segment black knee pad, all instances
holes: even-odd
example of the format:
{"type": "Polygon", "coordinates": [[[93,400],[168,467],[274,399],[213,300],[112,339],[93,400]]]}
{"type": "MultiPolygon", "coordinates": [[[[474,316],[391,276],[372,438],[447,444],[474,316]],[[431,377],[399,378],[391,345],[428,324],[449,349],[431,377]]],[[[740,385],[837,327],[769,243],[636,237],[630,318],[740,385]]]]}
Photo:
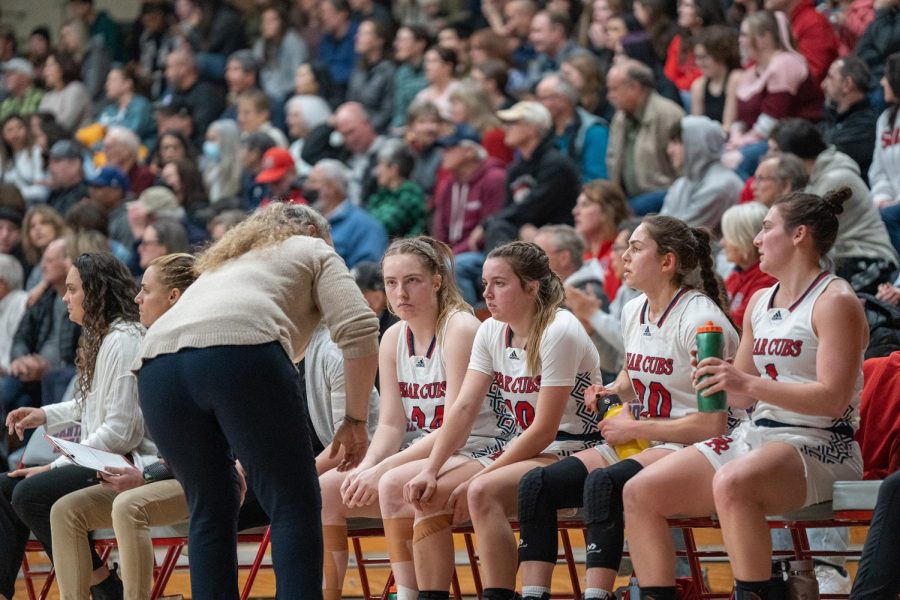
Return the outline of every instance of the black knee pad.
{"type": "Polygon", "coordinates": [[[586,479],[584,491],[584,498],[586,533],[586,567],[591,568],[606,568],[617,570],[621,559],[624,540],[624,513],[622,493],[625,483],[633,477],[643,468],[641,464],[631,459],[627,459],[609,467],[593,471],[586,479]]]}
{"type": "Polygon", "coordinates": [[[582,491],[587,472],[586,467],[577,459],[569,457],[549,466],[536,468],[528,472],[520,482],[518,490],[518,517],[520,525],[520,534],[519,557],[520,561],[556,562],[558,550],[556,510],[581,506],[582,499],[582,491]]]}
{"type": "Polygon", "coordinates": [[[448,591],[424,591],[420,590],[418,594],[418,600],[449,600],[450,595],[448,591]]]}

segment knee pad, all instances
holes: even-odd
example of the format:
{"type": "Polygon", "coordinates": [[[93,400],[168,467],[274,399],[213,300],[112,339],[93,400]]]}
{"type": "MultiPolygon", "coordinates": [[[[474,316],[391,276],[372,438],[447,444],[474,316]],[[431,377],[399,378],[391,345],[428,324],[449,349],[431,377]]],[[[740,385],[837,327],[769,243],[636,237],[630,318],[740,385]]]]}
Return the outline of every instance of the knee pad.
{"type": "Polygon", "coordinates": [[[452,522],[452,514],[437,514],[423,518],[413,526],[413,543],[414,545],[435,534],[450,530],[452,522]]]}
{"type": "Polygon", "coordinates": [[[563,508],[574,508],[582,505],[582,490],[588,474],[586,467],[581,461],[573,457],[567,457],[552,465],[536,468],[528,472],[520,482],[518,490],[518,517],[520,522],[532,520],[537,512],[543,504],[555,510],[563,508]]]}
{"type": "Polygon", "coordinates": [[[587,478],[584,489],[585,520],[587,536],[586,564],[588,568],[601,568],[618,569],[621,558],[624,539],[624,512],[622,498],[622,491],[626,482],[642,469],[642,465],[636,461],[629,459],[615,464],[609,467],[593,471],[587,478]]]}
{"type": "Polygon", "coordinates": [[[588,471],[583,463],[577,459],[569,457],[549,466],[536,468],[528,472],[520,482],[518,490],[518,517],[520,525],[519,561],[535,561],[555,563],[557,559],[558,548],[557,531],[557,509],[579,507],[582,502],[582,489],[588,471]]]}

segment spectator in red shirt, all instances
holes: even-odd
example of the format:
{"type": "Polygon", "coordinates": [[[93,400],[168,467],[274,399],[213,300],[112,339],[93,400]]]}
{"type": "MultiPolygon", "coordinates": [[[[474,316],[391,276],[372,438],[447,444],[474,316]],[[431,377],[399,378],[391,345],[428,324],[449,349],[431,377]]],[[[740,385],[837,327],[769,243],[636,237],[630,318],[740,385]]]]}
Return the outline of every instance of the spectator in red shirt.
{"type": "Polygon", "coordinates": [[[724,212],[721,222],[723,250],[728,261],[734,264],[734,269],[725,281],[730,303],[729,314],[736,326],[741,327],[743,322],[744,314],[750,299],[755,291],[774,285],[775,279],[760,270],[760,258],[758,250],[753,243],[754,238],[761,229],[763,220],[768,210],[766,206],[758,202],[753,202],[733,206],[724,212]]]}
{"type": "Polygon", "coordinates": [[[624,194],[618,185],[607,180],[595,180],[585,185],[572,211],[576,230],[586,240],[585,260],[596,259],[604,274],[603,285],[607,298],[614,299],[621,283],[613,270],[611,257],[613,244],[618,234],[619,225],[632,214],[624,194]]]}
{"type": "Polygon", "coordinates": [[[824,15],[817,11],[812,0],[765,0],[765,9],[772,11],[782,11],[788,16],[795,41],[797,50],[806,58],[811,73],[816,84],[821,84],[830,66],[838,56],[839,43],[833,28],[824,15]]]}
{"type": "Polygon", "coordinates": [[[673,82],[681,94],[682,102],[690,108],[690,91],[692,83],[703,74],[694,59],[694,47],[697,37],[702,29],[711,25],[724,24],[725,18],[721,2],[717,0],[678,0],[678,21],[679,31],[669,44],[664,69],[665,76],[673,82]]]}

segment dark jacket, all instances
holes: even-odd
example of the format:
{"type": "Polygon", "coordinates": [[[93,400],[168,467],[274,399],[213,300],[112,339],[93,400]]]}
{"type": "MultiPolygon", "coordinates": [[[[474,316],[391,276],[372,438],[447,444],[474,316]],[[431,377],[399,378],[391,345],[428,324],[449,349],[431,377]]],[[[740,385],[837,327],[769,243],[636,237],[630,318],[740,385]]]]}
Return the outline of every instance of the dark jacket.
{"type": "Polygon", "coordinates": [[[537,227],[549,224],[572,224],[573,218],[571,212],[580,191],[580,181],[577,167],[573,161],[556,149],[552,136],[547,136],[529,159],[519,158],[507,171],[506,185],[507,203],[491,220],[504,220],[517,227],[530,223],[537,227]]]}
{"type": "Polygon", "coordinates": [[[831,107],[826,104],[825,119],[822,125],[824,137],[827,144],[836,146],[837,150],[849,156],[859,165],[861,174],[868,184],[867,174],[872,161],[877,117],[866,97],[858,102],[854,104],[844,113],[839,113],[831,107]]]}
{"type": "MultiPolygon", "coordinates": [[[[53,307],[57,297],[56,291],[50,288],[41,296],[35,304],[27,309],[15,334],[10,355],[11,360],[30,354],[37,353],[50,337],[54,323],[53,314],[53,307]]],[[[74,365],[76,353],[81,327],[65,317],[62,322],[63,331],[60,340],[59,354],[63,364],[74,365]]]]}
{"type": "Polygon", "coordinates": [[[47,200],[48,204],[64,216],[68,210],[82,199],[89,196],[89,187],[82,181],[74,186],[66,188],[52,190],[47,200]]]}
{"type": "Polygon", "coordinates": [[[868,65],[871,74],[870,88],[876,88],[885,72],[885,65],[887,57],[900,50],[900,7],[894,7],[877,10],[874,19],[866,29],[856,48],[856,55],[868,65]]]}
{"type": "Polygon", "coordinates": [[[346,100],[359,102],[366,110],[370,121],[377,132],[384,133],[387,129],[393,114],[393,93],[395,65],[389,60],[385,59],[375,65],[367,68],[363,64],[363,60],[359,59],[356,67],[352,73],[349,82],[346,100]]]}

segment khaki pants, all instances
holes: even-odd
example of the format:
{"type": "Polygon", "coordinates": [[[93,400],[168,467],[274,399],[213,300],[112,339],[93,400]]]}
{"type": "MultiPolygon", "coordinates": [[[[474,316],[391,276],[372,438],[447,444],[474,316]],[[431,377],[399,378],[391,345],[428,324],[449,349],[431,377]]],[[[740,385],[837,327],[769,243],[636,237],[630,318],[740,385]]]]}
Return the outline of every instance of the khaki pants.
{"type": "Polygon", "coordinates": [[[147,484],[120,494],[97,485],[65,495],[52,506],[51,517],[53,547],[61,550],[53,555],[61,600],[83,600],[89,597],[92,571],[90,548],[86,541],[88,532],[111,527],[115,530],[120,556],[125,600],[146,600],[151,595],[154,561],[150,527],[170,525],[188,519],[188,509],[182,487],[175,479],[147,484]]]}

